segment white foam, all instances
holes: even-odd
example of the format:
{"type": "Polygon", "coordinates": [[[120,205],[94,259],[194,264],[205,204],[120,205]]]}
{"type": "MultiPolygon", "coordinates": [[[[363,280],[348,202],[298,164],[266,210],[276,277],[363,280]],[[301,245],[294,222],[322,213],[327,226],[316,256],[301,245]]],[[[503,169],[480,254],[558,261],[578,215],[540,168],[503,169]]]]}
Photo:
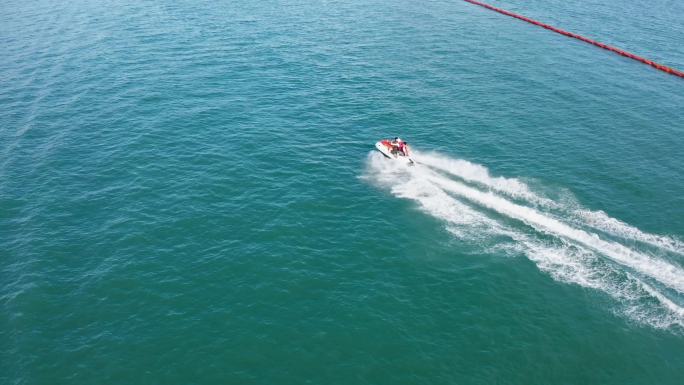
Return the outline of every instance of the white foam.
{"type": "Polygon", "coordinates": [[[644,321],[660,328],[666,328],[676,325],[680,327],[684,327],[684,308],[678,305],[658,291],[649,285],[642,282],[640,282],[642,288],[651,296],[657,299],[660,304],[668,311],[667,315],[663,317],[653,316],[655,315],[641,313],[637,315],[637,311],[642,308],[636,306],[632,308],[634,318],[641,317],[640,321],[644,321]]]}
{"type": "Polygon", "coordinates": [[[623,305],[619,312],[639,322],[658,328],[684,327],[684,308],[678,305],[641,279],[612,265],[603,263],[598,255],[580,246],[564,243],[560,245],[549,245],[529,237],[521,236],[516,239],[522,252],[536,264],[539,269],[547,273],[559,281],[577,284],[583,287],[599,290],[607,294],[623,305]],[[659,306],[653,306],[649,303],[648,298],[654,299],[659,306]]]}
{"type": "Polygon", "coordinates": [[[458,182],[436,175],[427,178],[445,190],[456,194],[509,217],[517,219],[531,226],[541,232],[575,241],[593,249],[621,264],[657,280],[663,284],[684,294],[684,270],[663,260],[652,257],[632,250],[618,243],[604,240],[596,234],[590,234],[583,230],[577,229],[551,217],[547,216],[532,208],[516,204],[490,192],[483,192],[458,182]]]}
{"type": "Polygon", "coordinates": [[[482,213],[451,197],[443,190],[427,179],[415,173],[416,168],[412,167],[408,168],[404,165],[394,162],[389,162],[377,153],[371,153],[368,160],[372,176],[371,180],[388,188],[395,196],[416,201],[421,209],[433,216],[446,221],[449,225],[448,230],[461,238],[472,237],[482,232],[490,234],[503,232],[499,223],[489,218],[482,213]]]}
{"type": "Polygon", "coordinates": [[[548,273],[555,279],[560,281],[574,283],[586,287],[596,289],[605,289],[606,285],[599,275],[597,270],[591,267],[595,264],[596,257],[593,253],[585,249],[567,245],[555,246],[545,244],[526,237],[517,239],[524,247],[523,251],[528,258],[535,262],[539,269],[548,273]]]}
{"type": "Polygon", "coordinates": [[[535,192],[525,183],[516,178],[494,177],[490,175],[489,171],[486,167],[460,159],[454,159],[435,153],[421,153],[413,151],[420,163],[429,167],[458,177],[468,182],[478,183],[492,190],[513,198],[520,199],[542,208],[561,210],[565,215],[574,217],[577,225],[584,227],[590,227],[616,237],[645,243],[658,248],[679,254],[684,256],[684,242],[672,237],[652,234],[644,232],[622,221],[611,217],[602,211],[593,211],[579,207],[573,199],[569,202],[557,202],[535,192]]]}
{"type": "Polygon", "coordinates": [[[419,159],[420,163],[433,169],[439,170],[458,177],[466,181],[478,183],[493,190],[504,194],[513,198],[522,199],[532,203],[549,207],[556,207],[557,203],[549,199],[534,193],[527,184],[515,178],[496,177],[492,177],[486,167],[461,159],[453,159],[434,153],[420,153],[415,151],[415,159],[419,159]]]}
{"type": "Polygon", "coordinates": [[[487,250],[505,254],[525,255],[542,270],[558,280],[605,292],[622,304],[622,313],[635,320],[655,327],[668,328],[673,326],[684,327],[684,309],[659,287],[667,287],[679,293],[684,293],[684,270],[650,254],[630,248],[618,242],[603,239],[597,234],[587,231],[586,227],[599,227],[605,232],[663,247],[670,245],[677,251],[677,243],[668,243],[668,237],[651,236],[631,226],[602,214],[595,215],[596,220],[579,221],[581,228],[575,228],[577,215],[571,214],[581,209],[590,216],[595,213],[574,205],[556,202],[536,194],[523,183],[513,178],[491,177],[486,167],[434,154],[427,158],[421,154],[418,160],[421,165],[410,167],[387,161],[377,154],[369,155],[366,178],[390,190],[393,195],[415,201],[423,211],[444,221],[448,231],[463,241],[485,246],[487,250]],[[567,217],[555,217],[544,209],[550,209],[567,208],[567,217]],[[530,226],[530,230],[509,225],[511,218],[530,226]],[[434,164],[441,164],[434,169],[457,176],[461,181],[452,179],[432,169],[434,164]],[[533,230],[547,235],[539,238],[533,230]],[[462,171],[454,172],[456,166],[462,171]]]}
{"type": "Polygon", "coordinates": [[[672,237],[652,234],[644,232],[626,223],[611,217],[602,211],[594,211],[583,209],[579,209],[574,211],[584,224],[612,235],[620,237],[624,239],[630,239],[649,244],[653,246],[679,254],[684,256],[684,243],[672,237]]]}

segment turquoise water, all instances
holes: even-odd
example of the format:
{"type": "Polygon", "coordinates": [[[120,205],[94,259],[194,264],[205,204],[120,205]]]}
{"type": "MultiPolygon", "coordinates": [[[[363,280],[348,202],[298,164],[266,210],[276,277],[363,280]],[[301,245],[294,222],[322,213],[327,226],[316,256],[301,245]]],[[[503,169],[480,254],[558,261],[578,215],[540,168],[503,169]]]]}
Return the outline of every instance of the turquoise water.
{"type": "MultiPolygon", "coordinates": [[[[684,81],[641,64],[461,1],[95,1],[4,3],[0,26],[0,383],[16,384],[679,384],[684,372],[684,118],[684,81]],[[417,167],[398,167],[371,150],[377,138],[401,135],[413,145],[417,167]]],[[[492,3],[683,70],[684,5],[671,1],[506,1],[492,3]]]]}

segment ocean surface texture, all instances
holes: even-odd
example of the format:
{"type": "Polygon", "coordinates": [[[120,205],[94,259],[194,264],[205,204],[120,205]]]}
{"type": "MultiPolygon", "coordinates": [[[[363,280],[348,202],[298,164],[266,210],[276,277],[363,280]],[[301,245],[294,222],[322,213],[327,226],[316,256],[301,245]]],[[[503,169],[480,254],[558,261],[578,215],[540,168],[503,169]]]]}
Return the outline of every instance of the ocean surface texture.
{"type": "MultiPolygon", "coordinates": [[[[683,384],[684,375],[684,80],[615,54],[459,0],[283,0],[29,1],[5,0],[0,13],[0,383],[17,385],[104,384],[328,384],[603,384],[683,384]],[[413,146],[416,167],[398,166],[372,150],[376,140],[399,135],[413,146]]],[[[667,0],[490,0],[492,4],[626,50],[680,70],[684,69],[684,2],[667,0]]]]}

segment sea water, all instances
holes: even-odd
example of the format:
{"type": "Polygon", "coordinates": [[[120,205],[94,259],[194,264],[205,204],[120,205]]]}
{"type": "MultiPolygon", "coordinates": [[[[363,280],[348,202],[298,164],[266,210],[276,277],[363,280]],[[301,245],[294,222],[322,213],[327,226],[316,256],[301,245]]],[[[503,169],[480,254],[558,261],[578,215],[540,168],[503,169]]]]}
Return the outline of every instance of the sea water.
{"type": "MultiPolygon", "coordinates": [[[[0,23],[0,383],[17,384],[681,384],[684,363],[684,81],[634,61],[462,1],[100,1],[4,1],[0,23]],[[372,150],[376,140],[400,135],[411,144],[417,165],[398,166],[372,150]]],[[[684,8],[680,1],[504,1],[490,3],[683,70],[684,8]]]]}

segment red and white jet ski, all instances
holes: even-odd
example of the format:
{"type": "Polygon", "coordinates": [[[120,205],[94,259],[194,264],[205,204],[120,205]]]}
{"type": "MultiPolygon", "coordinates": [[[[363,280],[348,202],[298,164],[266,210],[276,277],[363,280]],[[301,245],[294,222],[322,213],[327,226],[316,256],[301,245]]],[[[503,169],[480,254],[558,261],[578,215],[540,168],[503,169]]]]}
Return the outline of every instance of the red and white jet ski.
{"type": "Polygon", "coordinates": [[[415,163],[411,157],[406,155],[397,149],[397,147],[392,145],[391,141],[387,139],[379,141],[375,144],[376,149],[382,153],[385,157],[402,162],[408,165],[414,165],[415,163]]]}

